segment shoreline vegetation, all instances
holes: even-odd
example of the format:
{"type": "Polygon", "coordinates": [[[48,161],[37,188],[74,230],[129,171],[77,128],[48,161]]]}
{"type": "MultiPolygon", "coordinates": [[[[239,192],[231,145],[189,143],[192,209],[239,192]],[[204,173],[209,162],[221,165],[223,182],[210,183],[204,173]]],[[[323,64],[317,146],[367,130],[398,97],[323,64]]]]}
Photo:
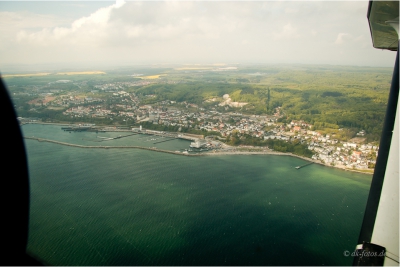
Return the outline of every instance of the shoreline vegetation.
{"type": "Polygon", "coordinates": [[[132,146],[91,146],[75,144],[53,140],[44,138],[32,137],[24,137],[22,138],[30,140],[35,140],[39,142],[46,142],[65,146],[81,148],[96,149],[139,149],[157,152],[172,154],[191,157],[208,156],[233,155],[266,155],[289,156],[296,157],[307,161],[313,163],[332,168],[340,169],[341,170],[355,172],[364,174],[368,174],[372,175],[373,172],[347,168],[344,166],[333,166],[322,163],[313,159],[301,156],[291,153],[278,152],[268,149],[248,146],[244,147],[231,147],[234,148],[239,149],[239,151],[218,151],[202,153],[194,154],[190,154],[186,153],[167,150],[159,149],[154,147],[132,146]],[[253,151],[258,150],[260,151],[253,151]]]}

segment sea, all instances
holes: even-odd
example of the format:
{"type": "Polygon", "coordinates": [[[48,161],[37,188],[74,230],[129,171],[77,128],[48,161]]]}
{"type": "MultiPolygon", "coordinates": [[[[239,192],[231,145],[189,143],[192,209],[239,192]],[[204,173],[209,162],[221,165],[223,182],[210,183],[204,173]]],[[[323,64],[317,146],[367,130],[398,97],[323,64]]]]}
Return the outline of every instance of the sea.
{"type": "Polygon", "coordinates": [[[31,200],[28,251],[46,264],[68,266],[130,266],[134,265],[151,266],[211,265],[215,266],[256,265],[261,266],[298,265],[351,265],[353,258],[344,251],[354,251],[360,231],[372,176],[313,164],[297,170],[296,166],[303,165],[308,162],[297,157],[272,155],[216,155],[193,157],[123,147],[130,146],[154,147],[174,151],[188,149],[190,141],[177,139],[159,143],[161,137],[142,135],[131,135],[127,132],[64,132],[59,125],[26,124],[22,126],[23,136],[45,138],[68,143],[92,146],[120,146],[120,148],[81,148],[25,139],[30,175],[31,200]],[[123,138],[110,139],[119,136],[123,138]]]}

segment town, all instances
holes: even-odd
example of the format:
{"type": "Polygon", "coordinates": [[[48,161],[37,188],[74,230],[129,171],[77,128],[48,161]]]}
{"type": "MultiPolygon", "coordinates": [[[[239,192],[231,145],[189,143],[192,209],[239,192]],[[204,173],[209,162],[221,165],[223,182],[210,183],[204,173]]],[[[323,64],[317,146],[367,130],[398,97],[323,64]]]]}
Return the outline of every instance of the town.
{"type": "MultiPolygon", "coordinates": [[[[151,104],[142,104],[147,100],[157,96],[151,94],[138,96],[133,92],[127,92],[126,88],[134,86],[143,86],[152,82],[146,80],[133,83],[107,83],[96,85],[93,90],[85,94],[72,92],[54,91],[34,95],[34,99],[28,102],[30,111],[34,112],[42,108],[53,110],[62,109],[62,120],[76,123],[81,122],[92,122],[98,119],[102,120],[100,124],[111,124],[115,122],[117,127],[121,129],[137,129],[142,126],[146,129],[164,131],[193,133],[202,139],[206,136],[215,138],[228,145],[235,145],[242,148],[258,147],[240,142],[233,143],[232,139],[243,140],[250,138],[259,142],[270,140],[301,144],[311,151],[311,159],[323,164],[344,169],[372,171],[374,167],[378,151],[377,143],[366,143],[364,136],[367,132],[360,130],[355,138],[346,138],[346,129],[342,128],[329,132],[314,130],[313,125],[302,120],[292,120],[288,122],[282,122],[283,111],[281,106],[276,107],[273,115],[251,115],[238,112],[238,107],[245,107],[248,103],[231,101],[229,94],[224,94],[221,99],[212,98],[204,101],[212,108],[205,108],[200,105],[186,101],[179,102],[170,100],[164,100],[151,104]],[[231,107],[236,109],[232,111],[231,107]]],[[[42,121],[40,118],[20,118],[22,122],[42,121]]],[[[68,79],[55,82],[58,83],[69,83],[68,79]]],[[[57,122],[50,118],[47,122],[57,122]]],[[[76,86],[84,86],[86,83],[81,83],[76,86]]],[[[275,148],[266,146],[273,151],[275,148]]]]}

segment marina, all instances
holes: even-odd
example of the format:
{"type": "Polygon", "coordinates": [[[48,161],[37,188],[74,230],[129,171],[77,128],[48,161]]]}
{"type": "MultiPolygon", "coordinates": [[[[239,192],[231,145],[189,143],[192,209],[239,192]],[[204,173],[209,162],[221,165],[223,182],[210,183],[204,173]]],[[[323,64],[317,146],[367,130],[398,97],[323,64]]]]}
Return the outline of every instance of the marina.
{"type": "Polygon", "coordinates": [[[165,153],[180,155],[191,156],[200,156],[205,154],[189,154],[188,151],[181,152],[166,150],[161,149],[154,147],[131,146],[96,146],[80,145],[57,141],[43,138],[31,137],[23,137],[26,139],[35,140],[39,142],[45,142],[72,147],[82,148],[101,149],[137,149],[148,150],[165,153]]]}

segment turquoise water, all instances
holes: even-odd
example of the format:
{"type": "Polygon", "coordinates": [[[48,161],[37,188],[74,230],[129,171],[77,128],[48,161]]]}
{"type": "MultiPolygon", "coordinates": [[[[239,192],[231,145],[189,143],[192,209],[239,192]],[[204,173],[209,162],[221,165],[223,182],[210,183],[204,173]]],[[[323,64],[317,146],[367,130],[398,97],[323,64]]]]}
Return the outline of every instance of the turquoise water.
{"type": "MultiPolygon", "coordinates": [[[[31,214],[28,250],[50,264],[55,265],[352,265],[352,259],[342,255],[345,250],[353,250],[357,242],[372,176],[338,170],[314,164],[298,170],[293,168],[306,162],[300,159],[287,156],[261,155],[235,155],[196,157],[188,157],[135,149],[83,149],[25,139],[29,162],[31,185],[31,214]]],[[[140,145],[172,150],[189,148],[189,141],[175,140],[154,145],[142,136],[135,136],[104,142],[96,142],[96,132],[69,133],[62,131],[59,126],[39,125],[23,125],[24,136],[33,136],[85,145],[140,145]]],[[[117,136],[125,133],[98,133],[99,136],[117,136]]]]}

